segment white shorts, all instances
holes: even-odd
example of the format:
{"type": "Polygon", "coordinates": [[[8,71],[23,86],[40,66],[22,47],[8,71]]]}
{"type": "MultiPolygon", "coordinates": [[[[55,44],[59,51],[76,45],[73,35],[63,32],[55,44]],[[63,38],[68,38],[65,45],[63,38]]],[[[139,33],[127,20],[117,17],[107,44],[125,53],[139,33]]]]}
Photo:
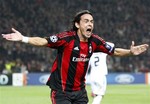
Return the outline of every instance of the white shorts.
{"type": "Polygon", "coordinates": [[[91,85],[92,93],[95,94],[100,95],[104,95],[106,91],[107,82],[106,75],[99,75],[98,77],[94,76],[96,77],[92,76],[94,77],[91,76],[91,85]]]}

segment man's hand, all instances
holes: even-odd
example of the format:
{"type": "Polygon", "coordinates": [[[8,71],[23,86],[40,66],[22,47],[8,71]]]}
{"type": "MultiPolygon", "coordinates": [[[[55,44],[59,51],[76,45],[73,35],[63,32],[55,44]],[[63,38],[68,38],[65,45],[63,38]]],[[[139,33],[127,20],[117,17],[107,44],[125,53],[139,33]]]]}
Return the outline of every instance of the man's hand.
{"type": "Polygon", "coordinates": [[[134,41],[132,41],[132,43],[130,47],[130,51],[132,55],[138,55],[144,52],[148,49],[149,45],[148,44],[144,44],[136,46],[135,45],[134,41]]]}
{"type": "Polygon", "coordinates": [[[2,33],[3,38],[7,39],[5,40],[14,41],[22,41],[23,35],[18,31],[13,28],[12,29],[13,33],[3,34],[2,33]]]}

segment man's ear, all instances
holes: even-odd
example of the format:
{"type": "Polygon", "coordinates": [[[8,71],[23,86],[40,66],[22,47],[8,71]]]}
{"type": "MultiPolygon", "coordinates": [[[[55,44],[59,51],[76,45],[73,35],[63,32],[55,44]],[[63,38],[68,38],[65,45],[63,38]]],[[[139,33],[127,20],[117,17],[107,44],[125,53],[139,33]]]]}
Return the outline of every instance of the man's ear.
{"type": "Polygon", "coordinates": [[[77,28],[79,28],[79,23],[75,22],[76,29],[77,28]]]}

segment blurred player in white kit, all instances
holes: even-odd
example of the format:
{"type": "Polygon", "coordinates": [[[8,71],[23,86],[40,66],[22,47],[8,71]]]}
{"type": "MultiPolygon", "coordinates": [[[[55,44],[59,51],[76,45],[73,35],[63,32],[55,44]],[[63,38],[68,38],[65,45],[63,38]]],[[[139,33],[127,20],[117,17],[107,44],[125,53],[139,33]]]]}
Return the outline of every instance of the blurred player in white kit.
{"type": "MultiPolygon", "coordinates": [[[[90,81],[92,92],[93,101],[92,104],[100,104],[103,97],[105,95],[107,83],[106,75],[108,74],[107,63],[106,58],[107,60],[107,54],[99,52],[95,53],[93,53],[91,57],[89,62],[90,74],[90,81]]],[[[106,42],[113,47],[114,47],[114,44],[109,42],[106,42]]]]}

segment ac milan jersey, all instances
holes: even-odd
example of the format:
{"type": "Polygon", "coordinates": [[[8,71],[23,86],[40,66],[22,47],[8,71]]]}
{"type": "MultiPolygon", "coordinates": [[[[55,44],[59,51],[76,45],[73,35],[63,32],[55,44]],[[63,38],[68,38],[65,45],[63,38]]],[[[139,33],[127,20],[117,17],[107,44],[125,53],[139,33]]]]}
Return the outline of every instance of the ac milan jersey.
{"type": "Polygon", "coordinates": [[[62,33],[53,35],[47,38],[48,44],[47,46],[51,48],[57,49],[57,56],[54,62],[51,70],[51,74],[47,82],[47,85],[51,87],[50,88],[55,90],[70,91],[77,91],[82,89],[85,88],[85,76],[87,69],[89,60],[93,52],[102,52],[106,53],[110,55],[113,54],[114,48],[107,44],[102,38],[98,37],[98,35],[92,34],[91,38],[89,38],[88,42],[81,42],[76,32],[71,31],[67,31],[62,33]]]}

